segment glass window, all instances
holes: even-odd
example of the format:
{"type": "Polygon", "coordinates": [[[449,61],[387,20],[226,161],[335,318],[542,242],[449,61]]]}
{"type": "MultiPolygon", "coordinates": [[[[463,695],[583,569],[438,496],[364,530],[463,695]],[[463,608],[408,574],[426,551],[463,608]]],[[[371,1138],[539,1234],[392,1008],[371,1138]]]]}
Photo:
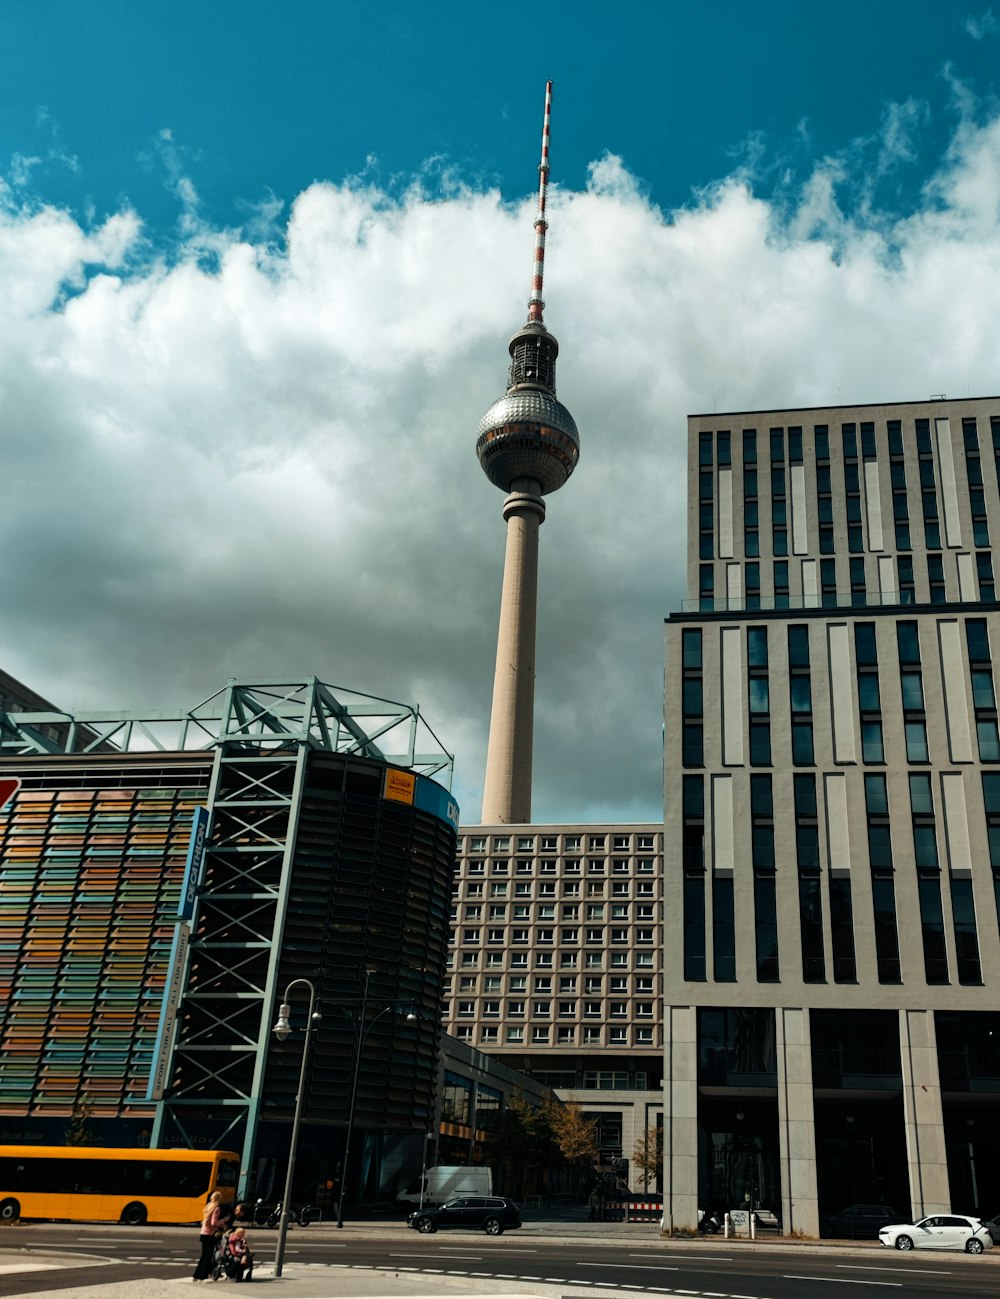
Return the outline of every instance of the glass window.
{"type": "Polygon", "coordinates": [[[907,758],[907,762],[928,762],[928,748],[926,726],[924,720],[909,720],[904,722],[904,728],[907,758]]]}
{"type": "Polygon", "coordinates": [[[700,630],[694,629],[684,629],[682,633],[683,661],[683,668],[694,670],[700,670],[702,666],[702,634],[700,630]]]}
{"type": "Polygon", "coordinates": [[[751,723],[749,728],[750,748],[750,763],[754,766],[766,766],[771,764],[770,725],[765,722],[751,723]]]}
{"type": "Polygon", "coordinates": [[[792,726],[792,756],[793,764],[797,766],[805,765],[809,766],[814,765],[814,746],[813,727],[811,722],[794,722],[792,726]]]}
{"type": "Polygon", "coordinates": [[[934,812],[931,785],[931,779],[928,774],[921,773],[909,775],[909,783],[911,806],[914,815],[932,814],[934,812]]]}
{"type": "Polygon", "coordinates": [[[756,960],[758,982],[777,982],[779,977],[778,940],[776,909],[776,883],[773,875],[757,875],[754,881],[756,960]]]}
{"type": "Polygon", "coordinates": [[[882,728],[881,721],[868,720],[861,723],[862,751],[862,758],[865,763],[884,763],[884,752],[882,728]]]}
{"type": "Polygon", "coordinates": [[[736,977],[734,892],[732,876],[714,876],[713,881],[713,971],[716,982],[734,982],[736,977]]]}
{"type": "Polygon", "coordinates": [[[704,981],[706,976],[705,893],[704,875],[700,874],[685,874],[683,890],[684,926],[684,977],[686,981],[704,981]]]}
{"type": "Polygon", "coordinates": [[[789,667],[807,668],[810,664],[809,645],[809,631],[808,626],[797,625],[789,627],[788,635],[789,651],[789,667]]]}
{"type": "Polygon", "coordinates": [[[768,663],[767,642],[767,629],[761,627],[749,628],[747,633],[748,655],[748,662],[750,667],[766,667],[768,663]]]}
{"type": "Polygon", "coordinates": [[[812,713],[811,680],[809,676],[803,675],[793,675],[790,680],[791,709],[793,713],[812,713]]]}
{"type": "Polygon", "coordinates": [[[901,677],[902,702],[904,710],[922,712],[924,708],[924,700],[922,686],[922,678],[920,672],[904,672],[901,677]]]}

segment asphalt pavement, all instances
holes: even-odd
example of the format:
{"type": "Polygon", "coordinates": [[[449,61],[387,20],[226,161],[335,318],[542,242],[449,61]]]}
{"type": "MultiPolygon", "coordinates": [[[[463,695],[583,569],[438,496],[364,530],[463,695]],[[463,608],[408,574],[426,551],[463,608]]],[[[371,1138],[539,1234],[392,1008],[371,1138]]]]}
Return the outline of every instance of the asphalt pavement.
{"type": "MultiPolygon", "coordinates": [[[[551,1276],[499,1278],[472,1271],[458,1276],[450,1266],[447,1275],[422,1267],[387,1267],[376,1271],[368,1266],[286,1260],[282,1277],[275,1277],[270,1260],[273,1252],[272,1233],[255,1233],[255,1244],[259,1262],[252,1283],[278,1299],[445,1299],[476,1296],[482,1299],[622,1299],[639,1294],[711,1295],[718,1299],[763,1299],[769,1293],[765,1278],[758,1276],[737,1295],[725,1291],[674,1291],[668,1286],[577,1284],[551,1276]]],[[[113,1254],[114,1245],[101,1245],[101,1231],[85,1227],[72,1243],[79,1255],[46,1249],[44,1242],[26,1249],[6,1249],[0,1234],[0,1281],[6,1294],[30,1294],[33,1299],[177,1299],[179,1286],[219,1287],[229,1281],[195,1283],[187,1266],[181,1275],[163,1276],[172,1269],[159,1262],[132,1261],[129,1279],[120,1279],[124,1259],[113,1254]],[[99,1280],[105,1266],[117,1279],[99,1280]],[[7,1288],[15,1277],[19,1288],[7,1288]]],[[[605,1245],[660,1245],[692,1252],[692,1260],[707,1246],[721,1243],[721,1237],[663,1240],[656,1224],[642,1224],[527,1221],[515,1239],[543,1238],[548,1244],[578,1245],[582,1239],[605,1245]]],[[[750,1255],[778,1251],[805,1263],[807,1255],[867,1258],[883,1252],[877,1242],[828,1242],[784,1240],[769,1233],[763,1242],[735,1241],[726,1244],[750,1255]]],[[[321,1234],[342,1241],[346,1236],[386,1242],[387,1250],[410,1234],[401,1224],[350,1223],[343,1235],[326,1225],[308,1230],[313,1241],[321,1234]]],[[[1000,1266],[1000,1248],[974,1262],[977,1268],[1000,1266]]]]}

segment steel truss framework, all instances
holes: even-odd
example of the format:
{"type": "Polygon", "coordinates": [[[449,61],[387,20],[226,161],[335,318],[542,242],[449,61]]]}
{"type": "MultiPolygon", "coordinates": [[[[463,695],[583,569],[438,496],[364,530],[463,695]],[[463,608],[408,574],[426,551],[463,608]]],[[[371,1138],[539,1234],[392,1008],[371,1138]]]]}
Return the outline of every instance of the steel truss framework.
{"type": "Polygon", "coordinates": [[[153,1145],[179,1137],[194,1145],[189,1119],[212,1123],[215,1133],[209,1144],[218,1149],[242,1147],[242,1169],[250,1167],[261,1103],[263,1078],[280,961],[299,806],[310,746],[300,742],[266,753],[247,754],[238,747],[218,746],[209,797],[212,827],[184,986],[183,1011],[169,1069],[171,1084],[167,1099],[159,1103],[153,1131],[153,1145]]]}
{"type": "Polygon", "coordinates": [[[231,680],[223,690],[189,710],[170,712],[0,713],[0,755],[14,755],[215,751],[208,801],[211,827],[183,982],[182,1007],[171,1055],[166,1098],[158,1103],[151,1144],[205,1144],[221,1149],[242,1149],[244,1178],[250,1167],[258,1125],[302,799],[310,755],[322,752],[400,765],[450,786],[453,762],[415,707],[332,688],[313,678],[298,683],[247,683],[231,680]]]}
{"type": "Polygon", "coordinates": [[[324,751],[365,756],[415,770],[450,788],[454,762],[416,707],[326,684],[313,677],[303,681],[252,683],[231,679],[224,688],[190,709],[160,711],[0,712],[0,755],[153,751],[176,752],[246,744],[271,750],[297,744],[324,751]]]}

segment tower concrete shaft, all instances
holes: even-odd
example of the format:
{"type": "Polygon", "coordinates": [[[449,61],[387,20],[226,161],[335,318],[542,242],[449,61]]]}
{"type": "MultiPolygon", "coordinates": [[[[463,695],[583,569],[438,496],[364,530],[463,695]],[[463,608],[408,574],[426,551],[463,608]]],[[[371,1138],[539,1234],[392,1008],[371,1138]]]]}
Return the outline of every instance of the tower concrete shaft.
{"type": "Polygon", "coordinates": [[[482,813],[483,824],[517,824],[530,822],[533,743],[533,724],[539,529],[545,517],[545,506],[537,481],[517,480],[504,503],[503,514],[507,524],[507,534],[494,685],[482,813]]]}

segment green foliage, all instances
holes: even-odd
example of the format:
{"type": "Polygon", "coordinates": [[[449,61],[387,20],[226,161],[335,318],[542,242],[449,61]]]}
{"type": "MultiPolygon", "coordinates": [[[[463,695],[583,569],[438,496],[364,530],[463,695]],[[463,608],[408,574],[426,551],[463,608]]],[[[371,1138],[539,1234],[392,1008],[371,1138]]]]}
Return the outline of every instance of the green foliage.
{"type": "Polygon", "coordinates": [[[87,1127],[87,1122],[92,1113],[92,1109],[85,1096],[77,1099],[74,1103],[70,1120],[64,1138],[64,1144],[68,1146],[94,1146],[99,1144],[97,1136],[87,1127]]]}
{"type": "Polygon", "coordinates": [[[589,1167],[597,1161],[599,1150],[596,1121],[585,1119],[581,1106],[575,1102],[564,1103],[551,1097],[542,1108],[555,1143],[563,1159],[570,1164],[589,1167]]]}
{"type": "Polygon", "coordinates": [[[644,1190],[648,1190],[651,1181],[655,1184],[663,1159],[663,1127],[654,1124],[647,1129],[642,1139],[638,1141],[632,1156],[633,1165],[642,1173],[644,1190]]]}
{"type": "Polygon", "coordinates": [[[531,1105],[520,1092],[516,1091],[507,1098],[498,1122],[491,1135],[488,1148],[488,1162],[501,1167],[503,1184],[507,1193],[517,1197],[523,1194],[526,1170],[530,1167],[547,1168],[558,1162],[559,1153],[544,1109],[531,1105]]]}

